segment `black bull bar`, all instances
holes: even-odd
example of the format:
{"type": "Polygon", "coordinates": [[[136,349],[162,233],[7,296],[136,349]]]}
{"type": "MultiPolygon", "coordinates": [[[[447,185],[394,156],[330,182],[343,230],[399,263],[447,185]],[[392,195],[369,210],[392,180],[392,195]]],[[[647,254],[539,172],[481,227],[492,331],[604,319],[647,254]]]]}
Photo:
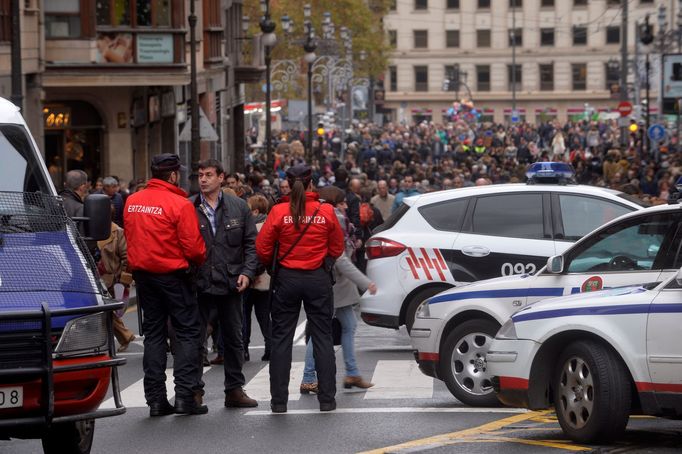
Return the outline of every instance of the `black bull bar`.
{"type": "Polygon", "coordinates": [[[107,316],[108,352],[110,359],[84,364],[55,366],[53,362],[52,333],[51,321],[53,317],[72,316],[79,316],[103,312],[111,312],[123,308],[126,303],[120,302],[87,307],[51,310],[46,303],[42,303],[40,311],[16,311],[0,312],[0,322],[28,322],[41,323],[40,336],[42,365],[38,367],[19,367],[0,369],[0,379],[22,376],[22,381],[41,379],[41,406],[38,416],[0,418],[0,430],[19,429],[34,426],[47,428],[53,424],[120,415],[127,411],[121,400],[119,379],[117,367],[126,364],[126,358],[116,358],[112,318],[107,316]],[[111,376],[111,384],[115,407],[111,409],[98,409],[91,412],[54,417],[54,373],[69,372],[112,367],[111,376]]]}

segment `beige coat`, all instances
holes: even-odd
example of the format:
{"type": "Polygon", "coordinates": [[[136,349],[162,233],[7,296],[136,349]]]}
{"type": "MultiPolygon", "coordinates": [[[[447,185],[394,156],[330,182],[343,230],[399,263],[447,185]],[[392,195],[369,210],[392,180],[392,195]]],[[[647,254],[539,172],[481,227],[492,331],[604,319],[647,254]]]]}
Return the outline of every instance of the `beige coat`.
{"type": "Polygon", "coordinates": [[[128,263],[127,256],[127,243],[125,238],[123,229],[116,224],[112,222],[111,235],[106,240],[98,241],[97,245],[101,253],[101,259],[99,267],[101,278],[108,289],[112,289],[113,285],[119,282],[124,285],[129,285],[132,281],[132,275],[127,272],[128,263]]]}

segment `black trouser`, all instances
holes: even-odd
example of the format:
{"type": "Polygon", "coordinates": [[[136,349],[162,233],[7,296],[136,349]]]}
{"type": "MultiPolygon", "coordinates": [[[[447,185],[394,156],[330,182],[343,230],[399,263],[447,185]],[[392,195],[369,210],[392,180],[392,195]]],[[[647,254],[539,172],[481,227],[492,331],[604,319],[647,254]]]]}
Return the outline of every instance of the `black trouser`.
{"type": "Polygon", "coordinates": [[[265,350],[265,354],[269,354],[271,350],[271,326],[270,317],[269,296],[267,291],[249,289],[245,299],[244,310],[243,337],[245,351],[250,344],[251,330],[251,317],[252,309],[255,310],[255,315],[264,339],[265,350]]]}
{"type": "Polygon", "coordinates": [[[242,320],[243,314],[242,295],[232,293],[228,295],[213,295],[200,293],[198,297],[202,315],[202,339],[205,339],[208,318],[211,308],[217,308],[218,318],[223,344],[224,371],[225,375],[224,385],[226,393],[234,389],[244,386],[245,380],[242,370],[244,359],[244,352],[242,340],[242,320]]]}
{"type": "Polygon", "coordinates": [[[143,311],[144,350],[143,361],[145,398],[147,403],[156,402],[167,398],[165,382],[166,375],[168,324],[169,318],[175,332],[176,340],[174,350],[174,371],[176,399],[192,401],[196,393],[203,393],[203,385],[201,381],[200,352],[200,324],[197,302],[188,276],[182,272],[163,274],[157,274],[141,271],[137,271],[132,274],[136,282],[138,299],[143,311]]]}
{"type": "Polygon", "coordinates": [[[288,400],[288,390],[292,357],[292,344],[302,301],[304,306],[313,342],[315,362],[319,388],[318,399],[320,403],[334,401],[336,390],[336,368],[332,334],[333,296],[331,280],[329,274],[322,268],[315,270],[297,270],[281,268],[279,272],[274,286],[271,311],[272,319],[272,347],[270,365],[271,404],[286,404],[288,400]]]}

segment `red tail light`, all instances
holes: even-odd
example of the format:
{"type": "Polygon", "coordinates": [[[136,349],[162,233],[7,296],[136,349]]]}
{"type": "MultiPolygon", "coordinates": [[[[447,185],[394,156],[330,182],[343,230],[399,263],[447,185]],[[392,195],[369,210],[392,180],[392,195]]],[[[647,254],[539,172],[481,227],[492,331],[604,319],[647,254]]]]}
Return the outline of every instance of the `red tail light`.
{"type": "Polygon", "coordinates": [[[373,259],[396,256],[402,253],[407,248],[403,244],[383,238],[375,237],[377,238],[370,238],[365,245],[368,259],[373,259]]]}

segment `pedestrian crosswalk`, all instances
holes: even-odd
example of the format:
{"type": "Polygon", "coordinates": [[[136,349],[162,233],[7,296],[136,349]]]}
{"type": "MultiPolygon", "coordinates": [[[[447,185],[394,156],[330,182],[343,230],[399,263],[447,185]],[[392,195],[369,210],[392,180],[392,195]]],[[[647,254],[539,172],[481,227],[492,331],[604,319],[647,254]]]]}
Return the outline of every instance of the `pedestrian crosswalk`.
{"type": "MultiPolygon", "coordinates": [[[[441,397],[447,397],[448,394],[442,383],[422,374],[414,360],[378,360],[375,364],[373,373],[368,374],[375,386],[366,390],[352,389],[353,398],[359,398],[366,401],[384,401],[400,399],[431,399],[437,394],[441,397]]],[[[262,402],[269,402],[270,396],[269,368],[267,363],[262,363],[259,370],[247,381],[245,388],[250,397],[262,402]]],[[[129,408],[146,407],[142,378],[123,389],[121,393],[124,405],[129,408]]],[[[289,394],[289,401],[297,401],[301,399],[299,388],[302,379],[304,367],[304,362],[292,362],[290,377],[289,394]]],[[[207,392],[212,393],[211,388],[222,382],[222,366],[214,366],[204,368],[207,392]]],[[[170,400],[173,396],[173,378],[172,369],[167,369],[166,389],[170,400]]],[[[101,408],[114,408],[113,397],[102,403],[101,408]]],[[[339,375],[339,393],[344,393],[349,391],[342,388],[342,371],[339,375]]]]}

